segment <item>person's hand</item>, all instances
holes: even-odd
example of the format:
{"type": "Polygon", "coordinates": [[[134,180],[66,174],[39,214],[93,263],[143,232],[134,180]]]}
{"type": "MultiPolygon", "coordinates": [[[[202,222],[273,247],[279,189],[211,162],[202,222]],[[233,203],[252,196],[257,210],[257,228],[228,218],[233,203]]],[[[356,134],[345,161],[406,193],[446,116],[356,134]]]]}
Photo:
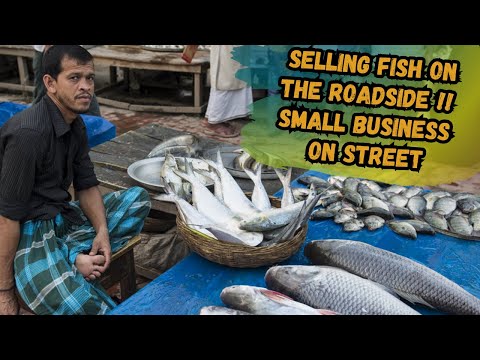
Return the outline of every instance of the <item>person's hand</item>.
{"type": "Polygon", "coordinates": [[[102,273],[106,271],[110,264],[111,258],[111,248],[108,231],[98,233],[93,242],[92,248],[89,255],[95,255],[100,254],[105,257],[105,262],[103,266],[98,270],[102,273]]]}

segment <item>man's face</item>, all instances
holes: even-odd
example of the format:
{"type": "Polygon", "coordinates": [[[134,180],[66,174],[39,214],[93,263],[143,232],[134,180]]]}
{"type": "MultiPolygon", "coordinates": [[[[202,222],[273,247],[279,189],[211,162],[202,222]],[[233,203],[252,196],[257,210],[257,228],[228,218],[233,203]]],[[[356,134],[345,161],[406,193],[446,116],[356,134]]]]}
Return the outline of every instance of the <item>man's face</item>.
{"type": "Polygon", "coordinates": [[[75,113],[82,114],[88,111],[94,91],[94,67],[93,62],[81,65],[76,60],[66,57],[62,61],[62,71],[59,73],[56,81],[54,81],[54,86],[56,90],[56,97],[65,108],[75,113]]]}

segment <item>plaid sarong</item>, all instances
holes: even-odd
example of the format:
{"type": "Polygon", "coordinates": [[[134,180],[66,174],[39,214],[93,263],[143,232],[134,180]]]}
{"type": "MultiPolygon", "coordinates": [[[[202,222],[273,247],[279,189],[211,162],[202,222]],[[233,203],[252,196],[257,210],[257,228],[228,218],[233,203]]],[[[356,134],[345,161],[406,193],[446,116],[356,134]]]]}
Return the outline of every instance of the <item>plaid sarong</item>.
{"type": "MultiPolygon", "coordinates": [[[[74,225],[59,214],[54,219],[46,220],[28,221],[22,225],[19,245],[14,262],[16,286],[21,297],[35,314],[56,314],[60,315],[75,314],[104,314],[116,305],[97,280],[88,282],[74,265],[77,254],[90,250],[96,234],[95,230],[80,209],[77,201],[71,203],[83,218],[85,222],[81,225],[74,225]]],[[[148,193],[141,187],[133,187],[127,190],[113,192],[103,196],[105,207],[112,252],[116,252],[121,248],[134,236],[140,233],[151,206],[148,193]]]]}

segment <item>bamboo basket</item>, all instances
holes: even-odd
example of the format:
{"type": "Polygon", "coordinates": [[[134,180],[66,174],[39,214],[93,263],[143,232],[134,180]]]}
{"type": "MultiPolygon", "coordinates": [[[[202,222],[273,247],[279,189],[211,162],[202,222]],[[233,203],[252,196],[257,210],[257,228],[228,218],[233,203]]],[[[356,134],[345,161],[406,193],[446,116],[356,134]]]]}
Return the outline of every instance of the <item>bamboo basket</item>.
{"type": "MultiPolygon", "coordinates": [[[[234,244],[210,237],[187,226],[180,216],[177,216],[177,230],[186,242],[191,250],[210,261],[231,267],[240,268],[253,268],[271,265],[278,263],[287,259],[299,250],[305,239],[308,228],[308,224],[297,231],[293,238],[278,244],[260,247],[254,247],[246,245],[234,244]]],[[[272,206],[279,206],[279,200],[275,198],[271,198],[272,206]]]]}

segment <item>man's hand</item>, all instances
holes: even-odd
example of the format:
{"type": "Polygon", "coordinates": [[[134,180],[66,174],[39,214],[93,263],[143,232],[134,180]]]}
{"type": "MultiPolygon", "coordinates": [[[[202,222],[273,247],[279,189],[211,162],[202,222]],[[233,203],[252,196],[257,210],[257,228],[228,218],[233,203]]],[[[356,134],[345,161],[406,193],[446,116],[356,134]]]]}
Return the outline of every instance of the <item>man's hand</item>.
{"type": "Polygon", "coordinates": [[[93,242],[92,248],[89,254],[90,256],[100,254],[105,257],[105,261],[104,265],[99,268],[100,273],[104,273],[110,265],[111,257],[111,249],[108,231],[102,231],[98,233],[93,242]]]}

